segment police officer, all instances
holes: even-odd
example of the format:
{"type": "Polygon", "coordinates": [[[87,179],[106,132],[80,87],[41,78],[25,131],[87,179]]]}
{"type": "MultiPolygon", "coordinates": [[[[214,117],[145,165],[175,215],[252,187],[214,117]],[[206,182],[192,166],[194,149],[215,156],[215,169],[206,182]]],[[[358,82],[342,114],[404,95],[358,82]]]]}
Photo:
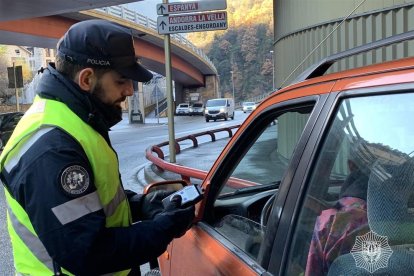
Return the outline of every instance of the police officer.
{"type": "Polygon", "coordinates": [[[122,119],[121,103],[133,93],[133,81],[147,82],[152,78],[152,74],[136,62],[132,35],[130,30],[111,22],[102,20],[88,20],[73,25],[58,43],[56,65],[51,64],[44,70],[34,103],[20,121],[0,157],[1,179],[5,187],[8,210],[8,228],[12,243],[16,273],[22,275],[99,275],[103,274],[120,275],[137,274],[130,270],[159,256],[173,239],[182,236],[190,225],[194,217],[194,207],[180,208],[180,197],[173,199],[165,209],[158,208],[160,201],[166,194],[160,193],[143,196],[124,190],[121,183],[117,156],[110,142],[107,130],[122,119]],[[155,207],[151,209],[151,201],[155,207]]]}

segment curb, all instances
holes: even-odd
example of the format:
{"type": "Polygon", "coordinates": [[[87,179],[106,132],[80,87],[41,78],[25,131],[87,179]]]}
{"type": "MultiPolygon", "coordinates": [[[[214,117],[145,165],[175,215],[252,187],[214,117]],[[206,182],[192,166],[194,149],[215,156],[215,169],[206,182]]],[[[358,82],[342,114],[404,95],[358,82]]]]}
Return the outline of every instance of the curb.
{"type": "Polygon", "coordinates": [[[145,186],[149,184],[155,182],[163,181],[167,180],[161,177],[152,170],[152,162],[148,162],[136,168],[134,173],[132,174],[133,176],[126,182],[135,186],[138,186],[140,191],[141,193],[145,186]]]}

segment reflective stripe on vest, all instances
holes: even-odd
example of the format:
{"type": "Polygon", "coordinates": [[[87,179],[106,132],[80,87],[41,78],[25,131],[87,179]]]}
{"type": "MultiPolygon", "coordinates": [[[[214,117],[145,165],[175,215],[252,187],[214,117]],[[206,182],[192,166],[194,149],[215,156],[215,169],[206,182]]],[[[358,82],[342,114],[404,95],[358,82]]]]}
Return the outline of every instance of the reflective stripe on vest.
{"type": "MultiPolygon", "coordinates": [[[[70,201],[55,207],[51,210],[62,224],[68,223],[91,212],[96,211],[103,207],[106,217],[106,227],[116,227],[129,226],[132,220],[128,203],[119,178],[118,161],[115,153],[102,136],[78,117],[63,103],[51,100],[47,100],[36,97],[35,102],[22,118],[15,129],[0,157],[2,168],[9,172],[16,166],[23,155],[40,137],[56,126],[66,132],[79,142],[87,156],[91,166],[97,191],[79,200],[70,201]],[[84,204],[79,207],[77,203],[84,204]]],[[[24,274],[28,272],[35,275],[43,275],[42,269],[33,266],[30,259],[25,259],[25,247],[30,253],[31,249],[22,238],[25,246],[21,245],[19,249],[15,247],[21,243],[13,241],[21,238],[13,235],[13,231],[9,231],[11,236],[15,260],[15,266],[17,271],[24,274]]],[[[14,213],[15,217],[28,229],[33,229],[27,214],[20,206],[21,210],[8,200],[10,207],[10,213],[14,213]]],[[[127,275],[129,270],[113,274],[114,275],[127,275]]],[[[12,222],[8,228],[14,228],[12,222]]]]}
{"type": "MultiPolygon", "coordinates": [[[[93,192],[84,196],[74,199],[58,206],[52,208],[52,211],[58,219],[63,225],[71,222],[83,216],[102,209],[102,206],[99,200],[99,196],[97,192],[93,192]]],[[[106,205],[103,209],[106,216],[108,217],[112,216],[115,212],[117,208],[125,199],[125,195],[122,187],[119,187],[118,191],[113,200],[106,205]]]]}
{"type": "Polygon", "coordinates": [[[102,209],[99,199],[98,192],[94,192],[67,202],[58,206],[52,208],[52,211],[55,215],[62,225],[72,222],[81,217],[96,211],[102,209]]]}
{"type": "MultiPolygon", "coordinates": [[[[28,246],[30,250],[36,257],[39,260],[45,265],[53,272],[53,262],[46,249],[37,236],[28,230],[17,218],[11,210],[10,206],[6,204],[8,213],[8,218],[13,227],[17,234],[24,243],[28,246]]],[[[6,191],[8,198],[11,195],[6,191]]]]}

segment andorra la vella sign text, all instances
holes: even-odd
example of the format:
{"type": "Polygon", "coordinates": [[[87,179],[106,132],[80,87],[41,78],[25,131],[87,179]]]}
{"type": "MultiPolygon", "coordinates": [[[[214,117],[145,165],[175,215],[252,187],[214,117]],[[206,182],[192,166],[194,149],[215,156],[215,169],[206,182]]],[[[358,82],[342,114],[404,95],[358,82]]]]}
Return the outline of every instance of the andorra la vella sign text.
{"type": "Polygon", "coordinates": [[[219,12],[201,13],[193,14],[179,15],[163,17],[158,17],[157,23],[158,29],[159,34],[167,34],[185,32],[195,32],[215,30],[220,30],[227,29],[227,12],[223,11],[219,12]]]}
{"type": "Polygon", "coordinates": [[[227,12],[223,11],[205,12],[201,13],[200,11],[206,11],[226,9],[226,0],[203,0],[205,1],[193,2],[180,2],[165,4],[157,4],[157,13],[165,16],[157,17],[157,26],[159,34],[170,34],[177,33],[196,32],[218,30],[223,30],[228,28],[227,21],[227,12]]]}

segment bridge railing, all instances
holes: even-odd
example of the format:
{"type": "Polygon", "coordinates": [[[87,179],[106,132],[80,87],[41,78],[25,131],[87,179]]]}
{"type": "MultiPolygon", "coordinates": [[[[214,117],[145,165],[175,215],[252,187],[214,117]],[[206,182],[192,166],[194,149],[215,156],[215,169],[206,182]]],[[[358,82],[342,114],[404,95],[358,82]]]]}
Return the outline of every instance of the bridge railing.
{"type": "MultiPolygon", "coordinates": [[[[126,8],[122,6],[112,6],[110,7],[106,7],[95,9],[95,10],[106,13],[110,15],[119,17],[126,20],[131,21],[137,24],[153,30],[157,30],[157,23],[156,21],[134,11],[126,8]]],[[[213,63],[202,50],[198,48],[182,35],[180,34],[171,34],[171,38],[181,44],[189,48],[194,52],[201,58],[207,62],[215,71],[217,71],[213,63]]]]}
{"type": "MultiPolygon", "coordinates": [[[[145,153],[146,158],[150,161],[161,171],[166,171],[175,173],[181,176],[181,178],[189,183],[191,178],[203,180],[206,176],[208,172],[203,170],[188,167],[168,162],[164,160],[165,156],[162,150],[162,147],[170,145],[168,141],[162,143],[148,147],[145,153]]],[[[181,148],[179,142],[190,140],[193,142],[192,148],[198,147],[199,144],[197,138],[204,136],[211,136],[211,142],[216,141],[216,133],[223,132],[228,132],[228,136],[229,138],[233,136],[233,129],[238,129],[241,125],[237,125],[228,127],[211,130],[197,133],[178,138],[175,141],[175,149],[177,154],[181,153],[181,148]]],[[[255,185],[254,184],[246,180],[231,177],[228,182],[231,187],[238,188],[255,185]]]]}

